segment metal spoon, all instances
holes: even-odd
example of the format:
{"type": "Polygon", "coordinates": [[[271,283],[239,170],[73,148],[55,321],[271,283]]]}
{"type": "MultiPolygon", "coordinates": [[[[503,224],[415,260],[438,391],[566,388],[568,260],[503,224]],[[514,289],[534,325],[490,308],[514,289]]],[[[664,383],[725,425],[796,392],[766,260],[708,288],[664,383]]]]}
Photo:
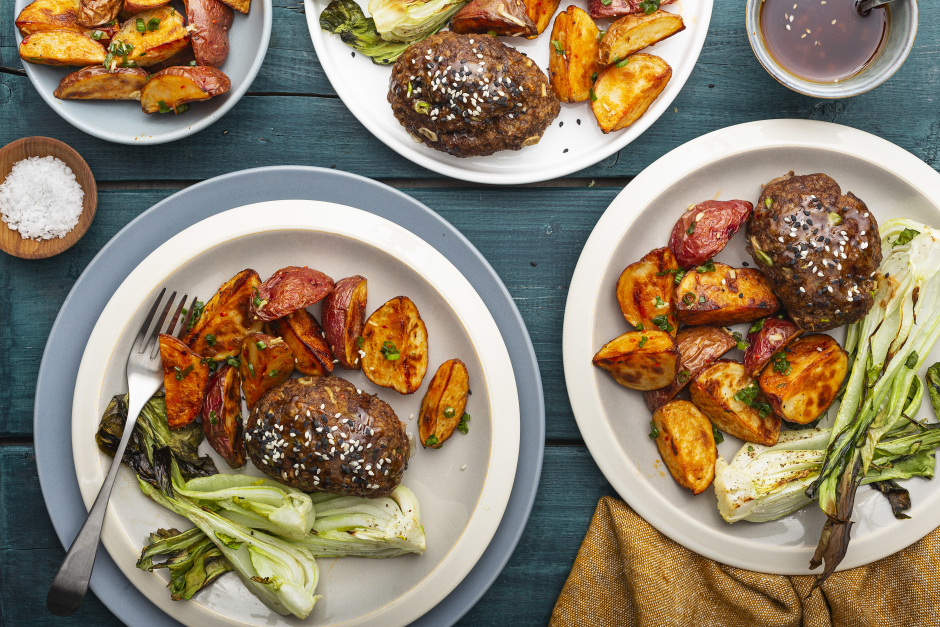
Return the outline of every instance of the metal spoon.
{"type": "Polygon", "coordinates": [[[862,16],[868,16],[873,8],[876,8],[887,4],[894,0],[860,0],[856,5],[857,12],[862,16]]]}

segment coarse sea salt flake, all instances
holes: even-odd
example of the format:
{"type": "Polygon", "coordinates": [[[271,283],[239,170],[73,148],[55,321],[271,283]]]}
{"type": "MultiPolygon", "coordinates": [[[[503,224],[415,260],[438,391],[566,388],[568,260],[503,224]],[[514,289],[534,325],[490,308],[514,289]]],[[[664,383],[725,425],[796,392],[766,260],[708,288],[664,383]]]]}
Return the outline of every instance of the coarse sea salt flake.
{"type": "Polygon", "coordinates": [[[10,228],[19,232],[23,238],[44,240],[64,237],[77,225],[83,209],[84,193],[71,169],[62,161],[52,156],[44,157],[30,157],[15,164],[0,187],[0,217],[10,228]]]}

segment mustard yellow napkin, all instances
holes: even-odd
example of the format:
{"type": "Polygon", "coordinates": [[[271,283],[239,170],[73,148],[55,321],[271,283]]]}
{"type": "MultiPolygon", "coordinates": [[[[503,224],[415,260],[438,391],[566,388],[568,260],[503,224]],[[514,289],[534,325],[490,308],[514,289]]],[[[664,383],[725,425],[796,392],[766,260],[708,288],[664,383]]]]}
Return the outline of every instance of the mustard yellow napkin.
{"type": "Polygon", "coordinates": [[[601,498],[571,572],[554,609],[549,627],[895,627],[923,627],[940,625],[940,528],[901,552],[866,566],[833,574],[813,596],[804,600],[814,580],[812,576],[778,576],[756,573],[720,564],[691,552],[658,532],[623,502],[609,497],[601,498]]]}

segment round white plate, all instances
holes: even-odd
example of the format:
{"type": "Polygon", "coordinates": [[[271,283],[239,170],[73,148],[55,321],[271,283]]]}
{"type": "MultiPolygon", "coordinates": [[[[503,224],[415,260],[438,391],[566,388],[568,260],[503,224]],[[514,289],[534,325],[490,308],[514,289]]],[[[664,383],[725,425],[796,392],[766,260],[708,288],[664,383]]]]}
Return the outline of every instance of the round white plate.
{"type": "MultiPolygon", "coordinates": [[[[881,225],[891,218],[906,217],[940,227],[940,175],[913,155],[881,138],[847,127],[816,121],[776,120],[742,124],[708,134],[675,149],[648,167],[621,192],[602,216],[585,246],[571,282],[564,320],[564,365],[569,398],[582,435],[603,473],[628,504],[662,533],[695,552],[725,564],[761,572],[781,574],[809,574],[808,565],[826,518],[815,504],[776,521],[761,523],[740,522],[730,525],[719,516],[713,487],[696,497],[673,481],[648,435],[651,416],[641,393],[626,389],[590,362],[593,356],[607,341],[631,329],[617,306],[614,287],[622,270],[652,249],[666,246],[674,223],[689,205],[709,199],[740,199],[757,202],[761,184],[792,169],[798,174],[824,172],[865,201],[881,225]]],[[[852,540],[840,570],[863,565],[903,549],[940,525],[940,483],[916,478],[902,482],[912,496],[911,520],[895,521],[885,498],[864,486],[859,492],[853,516],[852,540]]],[[[751,262],[740,232],[715,259],[737,267],[751,262]]],[[[743,443],[727,435],[718,450],[728,461],[743,443]]],[[[934,421],[929,401],[924,403],[917,418],[934,421]]],[[[940,361],[940,348],[934,348],[926,365],[940,361]]],[[[845,334],[841,328],[832,334],[842,343],[845,334]]],[[[733,351],[726,357],[741,360],[741,352],[733,351]]]]}
{"type": "MultiPolygon", "coordinates": [[[[495,533],[510,496],[518,456],[520,408],[510,359],[499,331],[482,300],[459,271],[426,242],[392,222],[357,209],[324,202],[292,200],[260,203],[226,211],[193,225],[158,248],[128,276],[105,308],[89,339],[78,373],[73,404],[72,444],[76,473],[86,508],[91,506],[111,460],[96,448],[93,437],[101,414],[112,396],[125,391],[124,366],[130,345],[158,289],[165,286],[208,299],[223,282],[243,268],[252,267],[264,278],[285,265],[311,265],[336,278],[362,273],[369,281],[369,313],[397,294],[406,294],[416,302],[429,331],[430,369],[420,390],[409,397],[371,384],[359,370],[334,372],[389,403],[410,432],[416,432],[418,407],[435,369],[446,359],[459,356],[469,367],[472,393],[466,411],[472,415],[469,434],[456,433],[440,450],[417,448],[402,482],[417,494],[429,549],[423,554],[383,560],[319,559],[320,577],[317,593],[324,596],[306,621],[277,615],[265,607],[233,576],[226,576],[188,602],[171,602],[164,575],[139,571],[134,565],[148,533],[159,527],[187,528],[192,525],[144,497],[128,469],[119,472],[101,537],[109,553],[131,582],[151,601],[181,623],[194,627],[241,625],[407,625],[445,598],[474,566],[495,533]]],[[[242,472],[262,476],[249,462],[242,471],[232,471],[204,442],[201,451],[212,453],[220,472],[242,472]]],[[[310,310],[319,316],[319,305],[310,310]]]]}
{"type": "MultiPolygon", "coordinates": [[[[626,146],[640,135],[669,108],[690,75],[704,43],[711,15],[713,0],[682,0],[663,6],[663,10],[681,14],[686,26],[685,30],[643,51],[662,57],[673,68],[673,75],[667,87],[640,119],[627,129],[606,135],[599,130],[588,102],[562,104],[561,113],[549,127],[538,144],[518,151],[504,151],[485,157],[458,158],[415,142],[394,117],[387,99],[390,66],[379,66],[341,42],[339,37],[320,29],[319,16],[330,0],[304,0],[307,22],[318,58],[333,87],[356,118],[382,142],[407,159],[430,170],[458,179],[487,184],[519,184],[542,181],[571,174],[596,164],[626,146]]],[[[502,37],[501,41],[531,57],[547,76],[553,18],[546,31],[533,41],[518,37],[502,37]]],[[[597,20],[599,28],[604,29],[614,20],[597,20]]],[[[587,0],[582,0],[575,5],[587,11],[587,0]]],[[[565,10],[570,3],[561,1],[558,12],[565,10]]],[[[367,17],[367,0],[359,0],[367,17]]]]}
{"type": "MultiPolygon", "coordinates": [[[[33,86],[51,109],[75,127],[95,137],[117,143],[133,145],[145,145],[167,143],[193,134],[214,123],[227,113],[248,90],[263,62],[268,46],[271,32],[273,7],[272,0],[253,0],[247,16],[235,10],[233,23],[229,33],[229,55],[219,69],[231,79],[230,91],[203,102],[191,102],[189,110],[181,114],[144,114],[137,101],[61,100],[52,95],[62,78],[80,68],[47,66],[21,61],[33,86]]],[[[18,13],[33,0],[14,0],[14,16],[18,13]]],[[[6,28],[13,30],[17,47],[23,38],[11,22],[6,28]]],[[[178,10],[183,11],[182,1],[172,4],[178,10]]]]}

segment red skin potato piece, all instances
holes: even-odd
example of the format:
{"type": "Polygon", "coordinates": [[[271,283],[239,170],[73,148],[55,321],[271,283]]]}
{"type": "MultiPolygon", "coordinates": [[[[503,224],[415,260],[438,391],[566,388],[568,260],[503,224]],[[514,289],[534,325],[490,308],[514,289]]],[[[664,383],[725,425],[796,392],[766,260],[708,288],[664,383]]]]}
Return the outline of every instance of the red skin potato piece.
{"type": "MultiPolygon", "coordinates": [[[[612,0],[609,5],[605,5],[601,0],[589,0],[589,13],[592,18],[597,19],[622,16],[643,11],[640,6],[641,0],[612,0]]],[[[662,0],[661,7],[673,2],[675,0],[662,0]]]]}
{"type": "Polygon", "coordinates": [[[780,351],[803,333],[793,322],[775,317],[765,318],[762,328],[755,332],[749,332],[747,338],[749,346],[744,353],[744,362],[746,374],[756,379],[766,365],[774,354],[780,351]]]}
{"type": "Polygon", "coordinates": [[[695,205],[683,213],[675,225],[670,238],[669,247],[675,256],[680,268],[687,269],[700,265],[717,255],[740,228],[745,224],[753,209],[751,202],[739,200],[722,201],[710,200],[695,205]],[[692,233],[688,232],[694,221],[692,233]]]}
{"type": "Polygon", "coordinates": [[[324,273],[308,267],[288,266],[277,271],[259,287],[257,296],[261,299],[261,303],[257,305],[257,299],[253,299],[251,310],[254,317],[259,320],[270,321],[280,318],[294,311],[311,306],[326,297],[334,288],[334,281],[324,273]]]}
{"type": "Polygon", "coordinates": [[[357,369],[361,368],[357,345],[350,346],[350,341],[354,342],[361,334],[366,321],[366,299],[367,279],[358,275],[336,281],[334,290],[324,299],[322,320],[324,331],[332,352],[343,368],[350,369],[357,369]],[[361,285],[361,290],[357,292],[361,285]]]}

